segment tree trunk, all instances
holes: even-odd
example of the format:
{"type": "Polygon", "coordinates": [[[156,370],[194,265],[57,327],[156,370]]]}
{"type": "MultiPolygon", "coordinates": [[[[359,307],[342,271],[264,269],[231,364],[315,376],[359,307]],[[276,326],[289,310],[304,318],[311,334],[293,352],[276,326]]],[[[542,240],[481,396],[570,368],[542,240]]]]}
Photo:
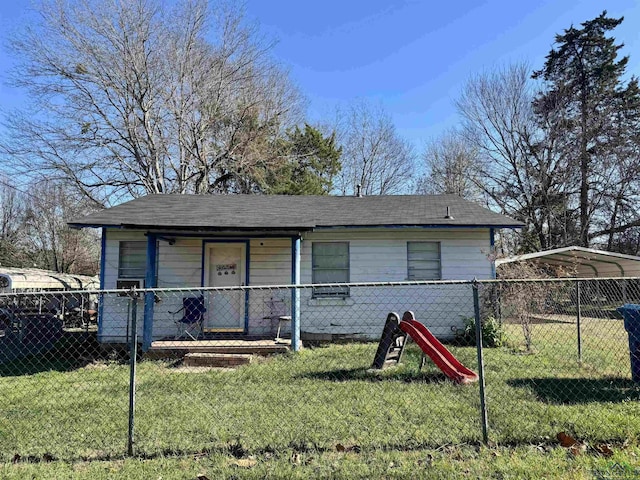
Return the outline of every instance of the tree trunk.
{"type": "Polygon", "coordinates": [[[583,79],[581,87],[581,128],[580,161],[580,172],[581,176],[580,187],[580,246],[589,247],[589,162],[587,127],[588,123],[587,117],[588,111],[587,90],[588,86],[583,74],[583,79]]]}

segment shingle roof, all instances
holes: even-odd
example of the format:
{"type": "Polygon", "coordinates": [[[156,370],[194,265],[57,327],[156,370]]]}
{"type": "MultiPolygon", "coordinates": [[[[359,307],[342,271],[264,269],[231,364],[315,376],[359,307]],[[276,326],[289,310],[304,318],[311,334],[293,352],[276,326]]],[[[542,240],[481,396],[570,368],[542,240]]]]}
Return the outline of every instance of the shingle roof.
{"type": "Polygon", "coordinates": [[[519,228],[523,224],[454,195],[366,196],[362,197],[342,196],[223,195],[188,195],[168,194],[145,196],[70,222],[70,226],[109,226],[153,228],[217,230],[227,229],[250,230],[287,230],[297,229],[306,230],[323,227],[351,226],[458,226],[519,228]],[[452,218],[446,218],[448,206],[452,218]]]}

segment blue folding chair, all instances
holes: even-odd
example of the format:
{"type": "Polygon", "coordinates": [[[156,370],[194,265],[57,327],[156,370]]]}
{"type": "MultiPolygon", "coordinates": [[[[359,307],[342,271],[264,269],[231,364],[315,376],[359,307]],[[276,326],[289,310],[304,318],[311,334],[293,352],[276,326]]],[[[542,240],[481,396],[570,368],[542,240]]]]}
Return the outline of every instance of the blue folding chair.
{"type": "Polygon", "coordinates": [[[175,315],[183,311],[183,316],[178,320],[173,319],[177,329],[175,339],[184,337],[188,337],[193,340],[197,340],[199,336],[203,334],[204,315],[207,310],[205,306],[204,295],[197,297],[183,297],[183,307],[174,312],[168,312],[175,315]]]}

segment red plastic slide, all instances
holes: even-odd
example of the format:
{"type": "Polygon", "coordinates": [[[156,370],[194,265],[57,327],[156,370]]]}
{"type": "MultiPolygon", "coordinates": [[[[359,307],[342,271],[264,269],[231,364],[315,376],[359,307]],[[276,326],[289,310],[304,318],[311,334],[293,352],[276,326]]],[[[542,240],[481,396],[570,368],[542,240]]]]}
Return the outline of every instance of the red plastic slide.
{"type": "Polygon", "coordinates": [[[399,325],[400,329],[407,333],[443,372],[448,377],[456,383],[465,384],[474,382],[478,380],[477,374],[460,363],[433,334],[429,331],[427,327],[414,319],[412,314],[407,316],[410,312],[406,312],[402,320],[399,325]]]}

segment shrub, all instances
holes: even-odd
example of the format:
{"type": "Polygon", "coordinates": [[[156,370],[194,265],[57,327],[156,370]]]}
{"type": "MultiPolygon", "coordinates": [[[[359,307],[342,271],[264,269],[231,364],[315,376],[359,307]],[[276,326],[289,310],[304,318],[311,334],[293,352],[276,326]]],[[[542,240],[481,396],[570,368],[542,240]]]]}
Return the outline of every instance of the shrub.
{"type": "MultiPolygon", "coordinates": [[[[505,336],[504,328],[499,320],[492,316],[491,316],[484,319],[481,323],[481,330],[483,346],[491,348],[499,347],[504,344],[505,336]]],[[[464,328],[456,331],[458,341],[464,345],[476,345],[476,339],[475,318],[467,318],[465,322],[464,328]]]]}

